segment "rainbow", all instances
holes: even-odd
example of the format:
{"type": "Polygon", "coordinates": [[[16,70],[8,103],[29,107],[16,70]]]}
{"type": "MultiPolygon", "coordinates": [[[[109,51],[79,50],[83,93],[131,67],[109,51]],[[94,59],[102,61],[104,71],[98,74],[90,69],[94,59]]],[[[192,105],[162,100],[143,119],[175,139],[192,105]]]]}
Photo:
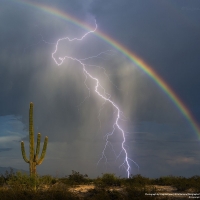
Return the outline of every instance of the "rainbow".
{"type": "MultiPolygon", "coordinates": [[[[189,122],[196,133],[199,139],[200,139],[200,128],[197,122],[193,116],[190,111],[183,102],[159,75],[147,64],[140,58],[135,54],[109,36],[97,30],[94,34],[111,45],[131,60],[138,67],[144,72],[162,89],[168,96],[184,116],[189,122]]],[[[93,28],[89,26],[89,25],[62,11],[44,4],[39,3],[28,0],[11,0],[11,1],[20,3],[24,5],[30,6],[47,13],[58,17],[76,25],[84,29],[88,30],[92,30],[93,28]]]]}

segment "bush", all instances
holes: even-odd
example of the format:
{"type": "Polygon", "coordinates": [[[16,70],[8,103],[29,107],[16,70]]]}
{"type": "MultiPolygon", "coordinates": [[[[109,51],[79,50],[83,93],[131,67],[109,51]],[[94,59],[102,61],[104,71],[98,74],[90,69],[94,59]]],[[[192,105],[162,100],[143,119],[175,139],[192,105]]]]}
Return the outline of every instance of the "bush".
{"type": "MultiPolygon", "coordinates": [[[[13,173],[11,177],[10,175],[9,178],[6,183],[13,188],[14,187],[22,190],[26,189],[31,190],[33,189],[34,181],[35,180],[28,175],[24,173],[20,172],[16,172],[14,175],[13,173]]],[[[56,183],[56,179],[49,175],[42,176],[36,175],[36,186],[37,188],[42,185],[52,185],[56,183]]]]}
{"type": "Polygon", "coordinates": [[[171,176],[167,176],[169,177],[162,177],[151,182],[155,183],[153,184],[164,185],[170,185],[176,187],[178,191],[185,191],[191,188],[193,188],[195,192],[200,192],[200,177],[198,176],[194,176],[190,178],[180,177],[182,176],[177,177],[171,176]]]}
{"type": "Polygon", "coordinates": [[[15,175],[14,171],[11,167],[9,172],[7,169],[4,174],[5,175],[1,175],[4,177],[5,183],[7,183],[7,181],[15,175]]]}
{"type": "Polygon", "coordinates": [[[112,186],[121,186],[121,182],[120,178],[118,178],[113,174],[106,173],[101,176],[103,177],[96,177],[98,178],[94,180],[94,184],[95,186],[100,188],[103,187],[101,188],[112,186]]]}
{"type": "Polygon", "coordinates": [[[166,177],[161,177],[152,181],[153,184],[161,185],[166,186],[164,185],[169,186],[171,185],[177,181],[177,177],[171,176],[164,176],[166,177]]]}
{"type": "Polygon", "coordinates": [[[72,169],[72,174],[67,176],[67,179],[65,179],[65,183],[69,183],[71,185],[75,185],[84,184],[89,182],[88,176],[86,173],[85,175],[81,174],[80,173],[73,170],[72,169]]]}
{"type": "Polygon", "coordinates": [[[149,178],[143,177],[139,174],[134,176],[132,175],[131,174],[130,178],[124,180],[125,184],[127,185],[140,186],[144,187],[146,185],[150,184],[150,182],[149,178]]]}
{"type": "Polygon", "coordinates": [[[39,184],[53,185],[54,184],[58,181],[50,175],[45,175],[40,177],[39,178],[39,184]]]}
{"type": "Polygon", "coordinates": [[[6,181],[3,175],[1,175],[0,178],[0,186],[3,186],[6,182],[6,181]]]}
{"type": "Polygon", "coordinates": [[[192,188],[193,188],[195,192],[200,193],[200,176],[194,176],[190,178],[189,177],[188,181],[191,187],[192,188]]]}
{"type": "MultiPolygon", "coordinates": [[[[24,173],[19,172],[15,172],[17,173],[15,174],[8,179],[10,180],[7,180],[7,184],[13,188],[24,190],[24,189],[29,190],[29,189],[32,190],[33,182],[34,182],[33,178],[30,178],[30,176],[24,173]]],[[[37,176],[36,177],[36,184],[38,187],[39,183],[37,176]]]]}
{"type": "Polygon", "coordinates": [[[192,184],[191,184],[189,179],[182,177],[178,177],[174,183],[172,185],[177,188],[178,191],[186,191],[186,190],[191,188],[192,186],[192,184]]]}

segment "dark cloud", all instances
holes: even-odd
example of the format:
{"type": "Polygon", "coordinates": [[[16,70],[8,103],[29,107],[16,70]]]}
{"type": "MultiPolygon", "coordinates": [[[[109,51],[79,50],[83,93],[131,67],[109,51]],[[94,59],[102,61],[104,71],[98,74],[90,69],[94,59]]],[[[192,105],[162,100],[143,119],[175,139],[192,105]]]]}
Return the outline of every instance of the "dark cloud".
{"type": "Polygon", "coordinates": [[[12,148],[0,148],[0,152],[8,151],[12,150],[12,148]]]}

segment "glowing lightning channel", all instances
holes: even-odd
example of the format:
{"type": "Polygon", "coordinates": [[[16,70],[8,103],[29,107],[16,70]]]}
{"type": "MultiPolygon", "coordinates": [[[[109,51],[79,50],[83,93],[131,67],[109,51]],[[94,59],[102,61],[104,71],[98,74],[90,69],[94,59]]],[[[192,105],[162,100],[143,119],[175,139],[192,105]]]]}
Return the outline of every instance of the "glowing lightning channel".
{"type": "MultiPolygon", "coordinates": [[[[84,74],[86,75],[86,80],[88,76],[89,77],[96,82],[95,89],[95,91],[99,97],[100,97],[105,101],[109,102],[116,110],[117,111],[117,115],[115,123],[113,124],[113,128],[112,132],[108,133],[106,136],[106,143],[104,148],[102,152],[102,156],[98,162],[97,165],[104,156],[107,162],[107,159],[105,155],[105,151],[108,145],[112,143],[109,142],[109,136],[113,135],[116,128],[121,132],[123,139],[121,146],[122,146],[122,149],[120,153],[117,157],[116,159],[117,159],[123,151],[125,153],[125,157],[124,162],[120,165],[122,166],[119,167],[124,166],[127,172],[127,175],[129,179],[131,167],[130,166],[129,161],[131,161],[139,168],[138,164],[129,158],[128,155],[125,145],[126,139],[124,130],[120,127],[119,122],[120,117],[120,113],[122,113],[117,105],[111,100],[110,99],[111,96],[105,92],[105,89],[100,85],[99,80],[91,75],[86,69],[86,64],[83,63],[83,61],[91,58],[97,57],[102,54],[103,53],[101,53],[96,56],[88,57],[90,58],[80,59],[74,58],[69,56],[59,57],[58,60],[55,58],[55,54],[57,53],[59,44],[61,42],[64,40],[68,40],[70,42],[77,40],[79,41],[84,39],[87,35],[96,31],[97,29],[97,25],[95,20],[95,29],[86,33],[80,38],[75,38],[71,39],[68,37],[60,38],[56,43],[55,50],[52,54],[52,57],[55,62],[58,66],[62,65],[65,59],[70,59],[77,62],[82,65],[84,74]],[[104,95],[99,92],[98,89],[100,86],[104,91],[104,95]],[[109,96],[107,97],[106,98],[106,93],[109,96]]],[[[90,90],[86,84],[87,89],[90,91],[90,90]]],[[[112,147],[113,151],[115,150],[112,147]]]]}

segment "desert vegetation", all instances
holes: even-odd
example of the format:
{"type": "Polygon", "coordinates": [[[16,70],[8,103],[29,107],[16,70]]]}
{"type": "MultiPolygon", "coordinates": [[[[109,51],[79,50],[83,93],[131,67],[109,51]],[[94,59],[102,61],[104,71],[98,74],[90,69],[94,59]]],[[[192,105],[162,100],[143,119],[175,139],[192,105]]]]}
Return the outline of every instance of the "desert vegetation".
{"type": "Polygon", "coordinates": [[[145,194],[167,193],[165,192],[176,193],[200,193],[200,176],[194,176],[189,178],[169,176],[152,179],[144,177],[140,175],[131,175],[130,178],[121,178],[113,174],[106,173],[94,179],[89,178],[87,174],[82,174],[73,170],[71,174],[61,178],[57,178],[50,175],[46,175],[42,176],[36,175],[36,179],[22,172],[16,172],[14,173],[12,169],[0,175],[0,200],[6,200],[17,199],[24,200],[28,199],[29,200],[33,199],[42,200],[46,199],[51,200],[79,199],[96,200],[104,199],[105,200],[109,199],[113,200],[124,199],[124,200],[135,199],[188,199],[188,196],[177,197],[175,196],[155,196],[147,195],[145,194]],[[36,190],[32,186],[34,181],[36,184],[36,190]],[[168,190],[170,186],[172,190],[168,190]]]}

